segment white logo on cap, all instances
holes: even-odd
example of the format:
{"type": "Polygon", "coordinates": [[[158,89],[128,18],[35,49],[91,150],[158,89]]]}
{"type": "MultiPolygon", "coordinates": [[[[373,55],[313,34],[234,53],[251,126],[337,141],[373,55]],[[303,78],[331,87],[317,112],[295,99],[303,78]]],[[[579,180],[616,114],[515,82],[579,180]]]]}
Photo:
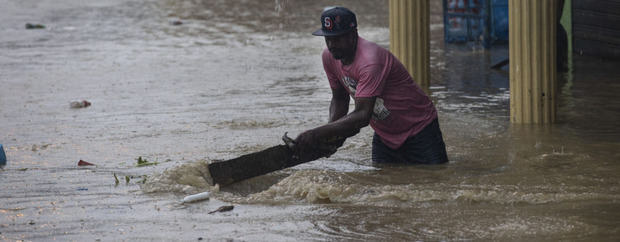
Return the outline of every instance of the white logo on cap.
{"type": "Polygon", "coordinates": [[[324,27],[329,30],[331,30],[333,26],[332,23],[332,21],[330,17],[325,17],[324,20],[324,27]]]}

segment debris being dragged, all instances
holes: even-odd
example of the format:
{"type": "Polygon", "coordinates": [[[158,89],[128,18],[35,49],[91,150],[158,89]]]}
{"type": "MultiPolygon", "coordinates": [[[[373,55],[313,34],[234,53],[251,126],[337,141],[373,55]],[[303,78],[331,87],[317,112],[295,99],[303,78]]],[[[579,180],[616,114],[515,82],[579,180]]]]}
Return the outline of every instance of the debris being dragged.
{"type": "Polygon", "coordinates": [[[207,214],[212,214],[218,212],[225,212],[230,211],[234,209],[234,206],[232,205],[225,205],[227,206],[222,206],[217,209],[210,212],[207,214]]]}
{"type": "Polygon", "coordinates": [[[44,29],[45,27],[44,25],[40,24],[38,24],[26,23],[25,26],[26,29],[44,29]]]}
{"type": "Polygon", "coordinates": [[[75,109],[79,108],[83,108],[87,107],[91,105],[91,102],[87,101],[88,100],[83,100],[79,101],[75,100],[77,101],[71,101],[70,103],[70,107],[75,109]]]}
{"type": "Polygon", "coordinates": [[[159,163],[157,162],[149,162],[146,158],[142,158],[140,155],[136,160],[137,160],[137,167],[142,167],[147,166],[156,165],[159,163]]]}
{"type": "Polygon", "coordinates": [[[6,157],[2,144],[0,144],[0,167],[5,166],[7,162],[6,157]]]}
{"type": "Polygon", "coordinates": [[[87,162],[83,160],[79,160],[77,165],[80,166],[95,166],[95,165],[89,162],[87,162]]]}
{"type": "Polygon", "coordinates": [[[183,205],[185,203],[189,203],[196,202],[204,200],[209,199],[210,193],[211,192],[203,192],[201,193],[195,194],[187,196],[184,197],[182,201],[183,205]]]}

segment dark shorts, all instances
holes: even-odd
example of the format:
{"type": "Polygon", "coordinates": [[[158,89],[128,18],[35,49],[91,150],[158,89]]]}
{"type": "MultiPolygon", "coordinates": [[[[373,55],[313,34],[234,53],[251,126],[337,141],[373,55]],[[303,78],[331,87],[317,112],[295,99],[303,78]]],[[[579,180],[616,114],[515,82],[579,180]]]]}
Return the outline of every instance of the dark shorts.
{"type": "Polygon", "coordinates": [[[395,150],[390,148],[382,142],[380,137],[375,133],[373,138],[372,155],[372,161],[375,163],[399,163],[422,164],[440,164],[448,161],[445,145],[439,125],[438,120],[436,119],[414,136],[410,137],[404,142],[402,146],[395,150]]]}

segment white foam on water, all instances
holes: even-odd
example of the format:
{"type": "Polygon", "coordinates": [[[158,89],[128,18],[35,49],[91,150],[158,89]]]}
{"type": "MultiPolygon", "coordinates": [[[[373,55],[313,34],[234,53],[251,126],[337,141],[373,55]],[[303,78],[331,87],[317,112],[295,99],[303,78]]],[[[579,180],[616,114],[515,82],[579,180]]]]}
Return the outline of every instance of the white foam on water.
{"type": "Polygon", "coordinates": [[[194,162],[183,164],[179,166],[167,169],[160,173],[153,174],[147,178],[145,183],[141,187],[145,193],[168,192],[190,194],[207,191],[219,191],[219,186],[212,186],[206,181],[210,176],[208,168],[208,161],[204,160],[200,160],[194,162]]]}
{"type": "Polygon", "coordinates": [[[534,216],[525,218],[517,217],[505,219],[500,223],[494,224],[480,231],[480,235],[487,237],[492,237],[501,238],[528,235],[548,234],[559,233],[569,233],[577,229],[583,230],[584,229],[591,229],[591,226],[579,221],[574,221],[554,218],[541,216],[534,216]]]}
{"type": "Polygon", "coordinates": [[[245,202],[258,203],[308,203],[312,204],[325,203],[344,203],[361,205],[388,206],[402,207],[429,202],[453,202],[476,203],[483,202],[499,204],[543,204],[561,202],[580,201],[594,199],[620,199],[620,195],[604,193],[581,191],[549,191],[544,187],[523,187],[508,185],[464,185],[442,184],[404,184],[396,185],[374,184],[358,184],[354,178],[342,173],[320,170],[304,170],[296,172],[264,191],[250,195],[245,202]]]}

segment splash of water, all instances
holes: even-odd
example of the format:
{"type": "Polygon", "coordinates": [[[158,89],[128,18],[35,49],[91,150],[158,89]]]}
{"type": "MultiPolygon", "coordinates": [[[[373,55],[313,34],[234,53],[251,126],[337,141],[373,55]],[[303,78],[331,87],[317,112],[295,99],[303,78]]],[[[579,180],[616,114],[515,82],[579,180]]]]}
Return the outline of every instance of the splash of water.
{"type": "Polygon", "coordinates": [[[250,195],[247,199],[248,202],[263,203],[346,203],[363,205],[386,206],[400,207],[429,202],[486,202],[500,204],[513,204],[517,203],[534,204],[594,199],[620,199],[620,195],[603,193],[580,191],[546,191],[553,188],[543,187],[536,187],[532,190],[517,186],[503,185],[483,185],[417,184],[386,185],[380,184],[360,184],[353,178],[341,173],[327,171],[303,170],[295,173],[264,191],[250,195]]]}
{"type": "Polygon", "coordinates": [[[198,161],[184,164],[180,166],[171,168],[159,173],[149,176],[141,188],[146,193],[164,192],[181,193],[188,194],[209,191],[213,192],[219,190],[219,186],[212,186],[206,181],[209,179],[210,175],[208,168],[208,161],[204,160],[200,160],[198,161]]]}
{"type": "MultiPolygon", "coordinates": [[[[284,11],[285,7],[286,3],[287,5],[288,0],[275,0],[275,5],[274,9],[277,17],[281,17],[281,13],[284,11]]],[[[283,25],[281,21],[279,24],[279,30],[281,31],[283,27],[283,25]]]]}
{"type": "Polygon", "coordinates": [[[279,16],[280,16],[280,14],[283,10],[284,9],[284,5],[286,2],[286,0],[275,0],[275,8],[274,8],[276,12],[276,15],[279,16]]]}

